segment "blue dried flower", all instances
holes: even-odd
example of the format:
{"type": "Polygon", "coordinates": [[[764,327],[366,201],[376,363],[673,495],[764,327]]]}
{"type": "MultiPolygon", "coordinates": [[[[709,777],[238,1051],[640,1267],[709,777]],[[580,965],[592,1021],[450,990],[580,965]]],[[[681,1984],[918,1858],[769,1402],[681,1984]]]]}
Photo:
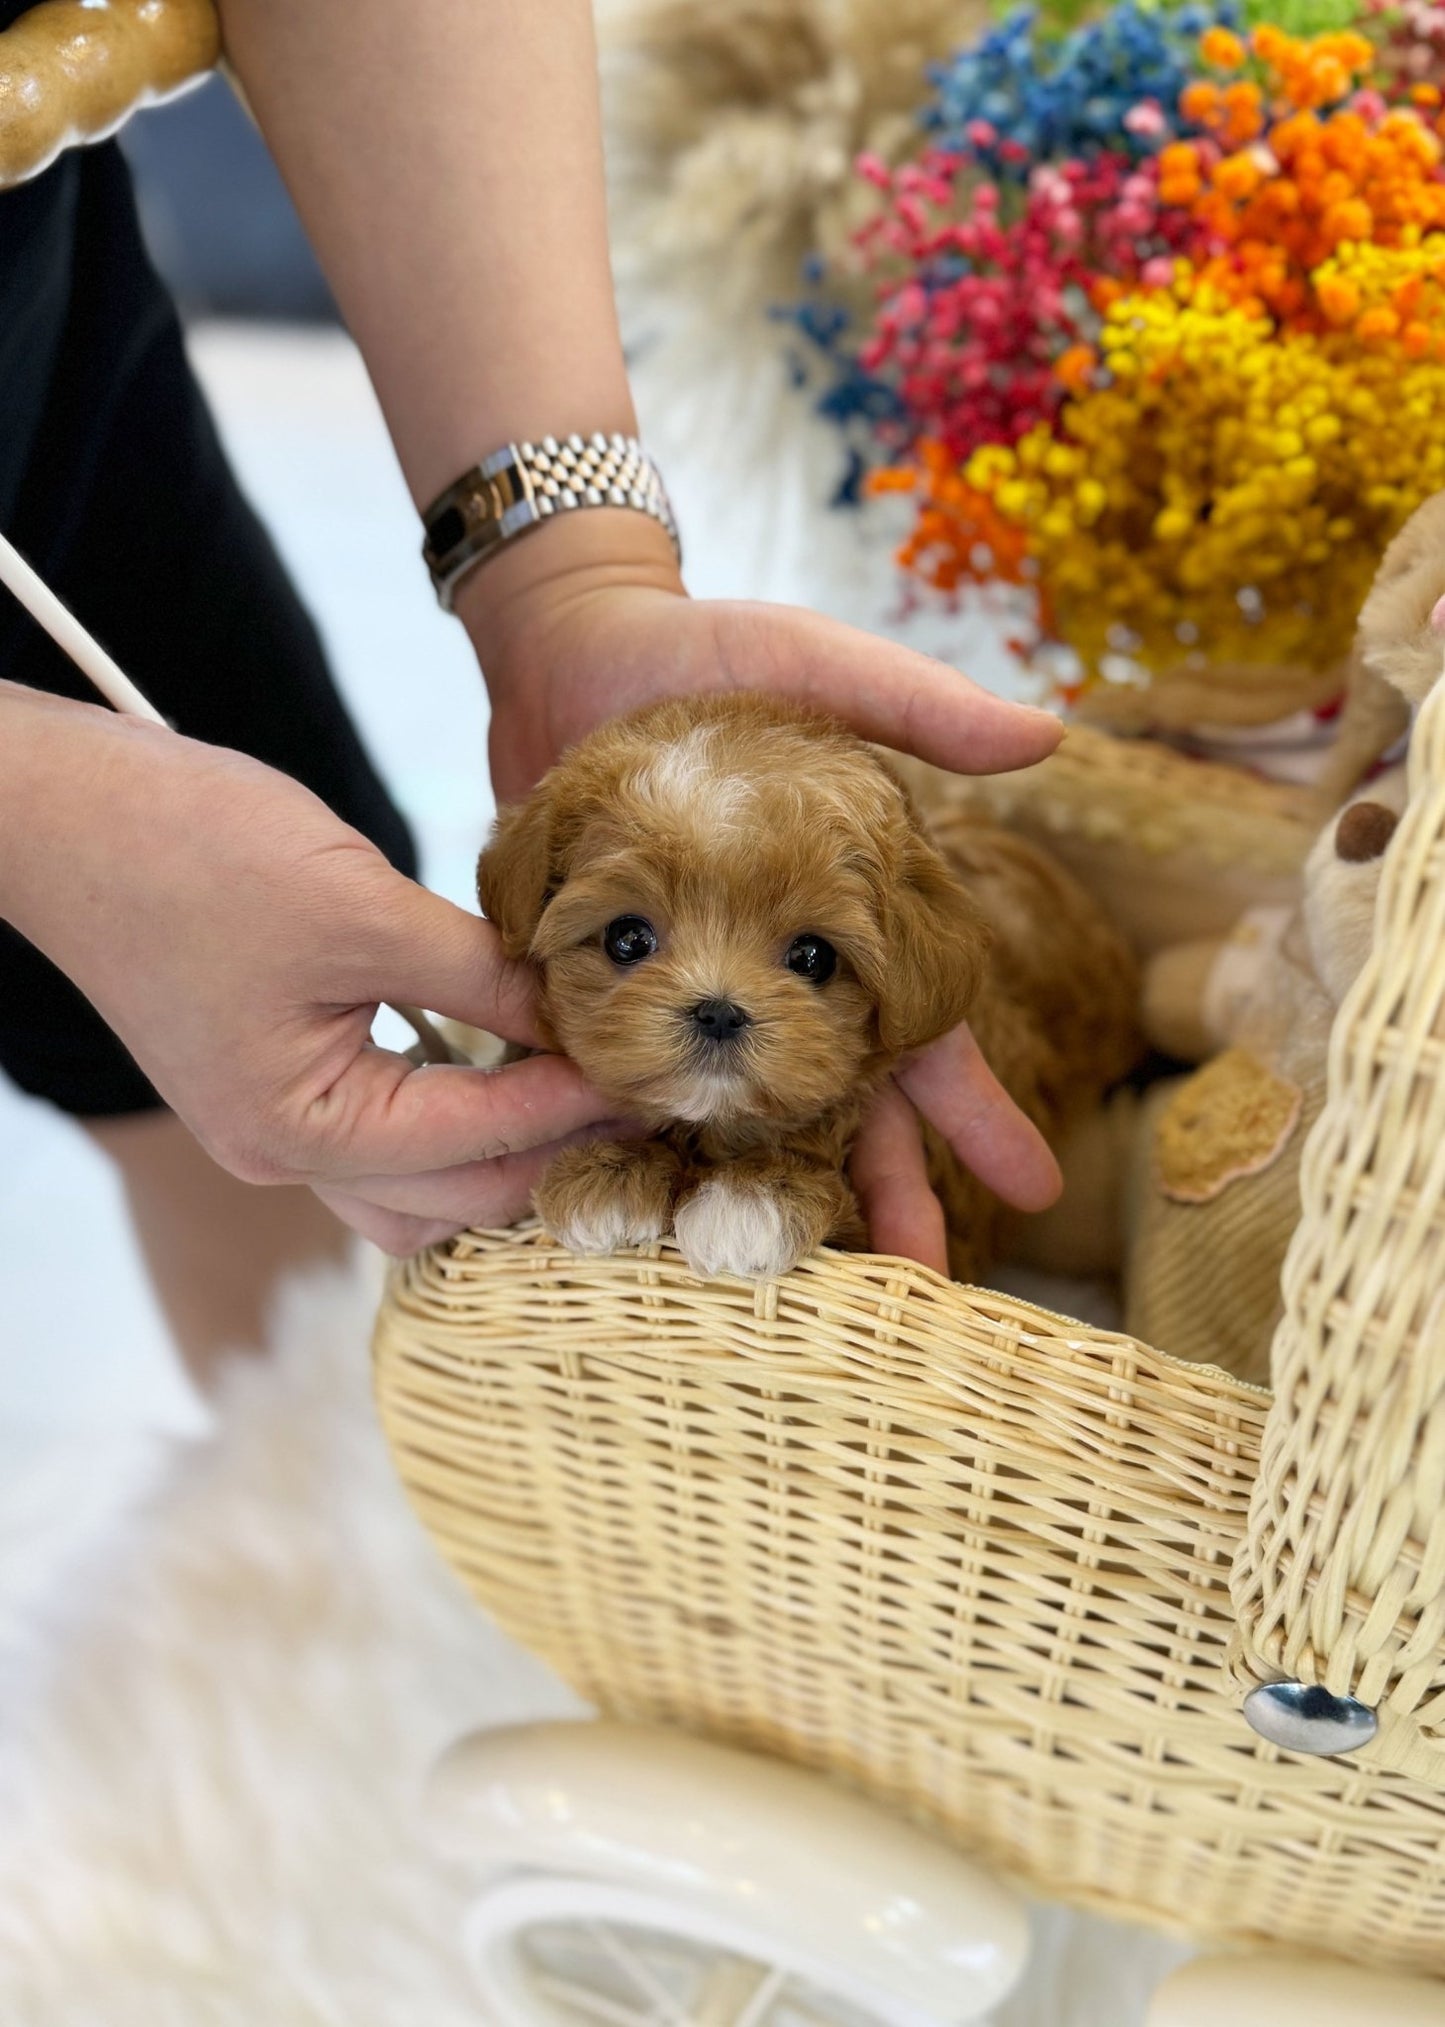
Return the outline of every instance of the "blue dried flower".
{"type": "Polygon", "coordinates": [[[928,72],[937,94],[920,118],[934,145],[973,160],[997,177],[1022,181],[1037,164],[1114,149],[1143,157],[1185,130],[1176,110],[1179,94],[1198,70],[1197,39],[1211,25],[1239,28],[1241,11],[1234,0],[1152,11],[1135,0],[1123,0],[1104,15],[1059,36],[1032,6],[1019,7],[977,41],[928,72]],[[1143,102],[1151,102],[1164,117],[1161,129],[1137,131],[1125,118],[1143,102]]]}

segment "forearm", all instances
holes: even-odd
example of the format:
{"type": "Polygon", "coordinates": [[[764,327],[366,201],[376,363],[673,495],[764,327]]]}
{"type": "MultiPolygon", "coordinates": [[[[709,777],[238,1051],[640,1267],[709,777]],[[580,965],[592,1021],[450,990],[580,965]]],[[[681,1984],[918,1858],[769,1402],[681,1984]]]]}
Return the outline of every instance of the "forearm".
{"type": "Polygon", "coordinates": [[[111,711],[0,681],[0,914],[92,995],[103,995],[107,979],[127,965],[127,939],[165,913],[175,885],[193,878],[187,860],[209,826],[219,819],[248,763],[223,749],[198,745],[167,730],[111,711]]]}
{"type": "Polygon", "coordinates": [[[609,268],[591,0],[229,0],[220,0],[225,45],[373,378],[414,499],[423,506],[470,463],[499,444],[552,434],[634,429],[609,268]]]}
{"type": "Polygon", "coordinates": [[[145,747],[154,736],[147,727],[126,723],[102,708],[55,697],[0,680],[0,915],[53,955],[55,942],[64,940],[65,893],[82,866],[94,833],[101,828],[118,737],[124,744],[118,757],[128,760],[128,750],[137,740],[145,747]]]}

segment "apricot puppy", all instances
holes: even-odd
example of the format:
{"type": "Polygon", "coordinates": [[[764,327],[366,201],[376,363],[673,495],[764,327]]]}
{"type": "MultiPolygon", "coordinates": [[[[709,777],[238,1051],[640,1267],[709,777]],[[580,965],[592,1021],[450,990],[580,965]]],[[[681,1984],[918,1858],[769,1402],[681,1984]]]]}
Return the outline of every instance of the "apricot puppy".
{"type": "MultiPolygon", "coordinates": [[[[539,1216],[566,1246],[587,1254],[673,1234],[695,1271],[774,1276],[826,1241],[858,1246],[865,1236],[846,1166],[864,1100],[906,1052],[925,1046],[974,1010],[1007,1060],[994,1065],[1047,1132],[1127,1067],[1134,1047],[1130,958],[1080,888],[1031,847],[972,819],[963,850],[986,907],[931,840],[901,784],[869,746],[836,724],[754,693],[663,702],[601,728],[568,752],[526,801],[502,811],[479,866],[479,897],[509,953],[539,967],[542,1017],[554,1041],[619,1109],[655,1130],[646,1142],[589,1144],[558,1155],[535,1196],[539,1216]],[[1072,1051],[1065,1031],[1075,996],[1096,1001],[1072,1051]],[[1038,934],[1056,957],[1014,950],[1038,934]],[[1001,960],[1006,1005],[989,986],[1001,960]],[[1075,1066],[1085,1081],[1061,1099],[1075,1066]],[[1099,994],[1108,1008],[1100,1047],[1099,994]],[[1088,976],[1075,975],[1082,941],[1088,976]]],[[[930,1147],[954,1230],[951,1264],[975,1272],[996,1242],[1000,1205],[930,1147]]]]}

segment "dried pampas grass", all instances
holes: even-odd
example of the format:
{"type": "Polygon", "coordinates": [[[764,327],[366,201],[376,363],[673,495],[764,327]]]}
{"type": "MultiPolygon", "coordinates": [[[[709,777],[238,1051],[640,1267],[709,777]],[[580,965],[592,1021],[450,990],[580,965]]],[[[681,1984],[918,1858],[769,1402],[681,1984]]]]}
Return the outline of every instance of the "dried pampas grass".
{"type": "Polygon", "coordinates": [[[649,433],[725,434],[734,466],[740,449],[775,466],[784,434],[797,442],[807,403],[794,399],[791,419],[781,411],[786,343],[768,311],[800,297],[808,254],[842,256],[869,199],[852,166],[864,149],[894,162],[916,134],[916,113],[926,96],[925,66],[977,32],[988,18],[987,0],[599,0],[615,267],[625,330],[639,376],[639,395],[649,433]]]}

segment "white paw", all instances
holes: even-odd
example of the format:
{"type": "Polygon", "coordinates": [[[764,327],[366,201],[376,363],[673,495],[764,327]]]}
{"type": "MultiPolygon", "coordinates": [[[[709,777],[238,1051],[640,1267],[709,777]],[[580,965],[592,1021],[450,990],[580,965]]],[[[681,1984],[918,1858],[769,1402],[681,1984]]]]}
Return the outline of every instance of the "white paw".
{"type": "Polygon", "coordinates": [[[665,1228],[663,1219],[655,1213],[646,1216],[630,1215],[622,1202],[602,1204],[594,1211],[577,1213],[557,1226],[555,1236],[566,1249],[581,1255],[607,1254],[628,1246],[649,1243],[659,1238],[665,1228]]]}
{"type": "Polygon", "coordinates": [[[705,1275],[728,1273],[746,1277],[770,1278],[783,1274],[796,1265],[798,1254],[790,1239],[778,1201],[762,1187],[733,1184],[724,1178],[714,1178],[706,1182],[676,1210],[675,1239],[693,1271],[705,1275]]]}

